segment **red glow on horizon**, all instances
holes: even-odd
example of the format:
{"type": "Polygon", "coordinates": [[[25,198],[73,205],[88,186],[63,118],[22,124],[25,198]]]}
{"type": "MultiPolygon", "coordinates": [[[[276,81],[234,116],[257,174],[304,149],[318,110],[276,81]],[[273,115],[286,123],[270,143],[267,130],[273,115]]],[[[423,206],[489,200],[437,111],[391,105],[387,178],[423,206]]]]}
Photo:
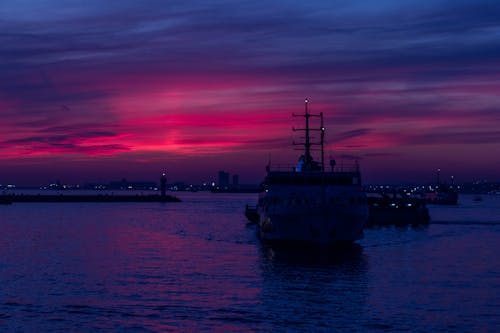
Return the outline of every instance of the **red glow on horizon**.
{"type": "MultiPolygon", "coordinates": [[[[271,154],[275,160],[290,158],[295,162],[296,157],[291,142],[300,140],[299,134],[291,132],[292,127],[300,127],[303,119],[291,118],[292,113],[302,113],[305,87],[297,82],[287,83],[284,78],[253,74],[222,73],[218,76],[178,72],[171,76],[134,71],[110,75],[93,70],[81,72],[81,77],[58,69],[45,76],[32,74],[28,79],[36,85],[45,80],[52,82],[54,104],[43,104],[44,95],[39,102],[7,96],[0,103],[0,108],[6,115],[1,126],[0,156],[14,164],[27,163],[36,159],[38,163],[49,163],[55,157],[62,168],[76,161],[83,161],[98,164],[97,159],[104,158],[111,162],[160,165],[169,159],[182,159],[186,163],[201,158],[217,161],[209,166],[215,170],[229,164],[240,165],[232,160],[247,156],[250,170],[261,170],[262,159],[271,154]]],[[[447,85],[429,84],[424,87],[414,87],[401,82],[382,79],[354,90],[348,86],[324,85],[318,83],[311,95],[310,112],[315,113],[323,112],[325,117],[327,154],[362,159],[362,163],[381,168],[379,156],[402,156],[414,154],[407,164],[424,162],[440,155],[432,148],[433,156],[412,147],[443,147],[450,152],[449,145],[463,145],[469,142],[499,144],[500,136],[493,120],[499,117],[492,111],[475,111],[474,107],[489,109],[498,102],[489,83],[484,86],[470,82],[452,82],[447,85]],[[473,96],[479,95],[488,97],[478,102],[473,96]]],[[[488,153],[484,152],[475,158],[488,159],[488,153]]],[[[180,163],[175,167],[183,169],[180,163]]]]}

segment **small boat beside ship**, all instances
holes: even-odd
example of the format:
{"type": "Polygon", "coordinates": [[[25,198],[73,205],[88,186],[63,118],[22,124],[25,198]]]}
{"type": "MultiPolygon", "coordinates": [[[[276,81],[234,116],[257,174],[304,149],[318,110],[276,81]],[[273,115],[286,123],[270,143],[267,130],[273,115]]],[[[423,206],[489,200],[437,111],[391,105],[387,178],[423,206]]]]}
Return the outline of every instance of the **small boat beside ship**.
{"type": "Polygon", "coordinates": [[[323,114],[310,114],[308,106],[309,101],[305,99],[305,113],[294,116],[305,118],[305,128],[293,130],[305,132],[304,142],[299,144],[305,148],[296,165],[281,169],[276,169],[269,164],[266,169],[267,174],[261,185],[258,200],[256,207],[247,207],[245,213],[249,219],[257,222],[258,235],[263,241],[280,242],[298,242],[327,245],[331,244],[356,241],[363,237],[363,229],[368,217],[368,207],[365,193],[362,191],[360,170],[357,164],[348,170],[336,167],[334,159],[330,161],[330,171],[325,170],[324,155],[324,140],[325,128],[323,124],[323,114]],[[321,145],[321,162],[315,161],[311,155],[312,145],[321,145]],[[313,129],[310,125],[310,117],[319,117],[322,125],[313,129]],[[312,130],[320,133],[321,141],[313,143],[311,134],[312,130]]]}
{"type": "Polygon", "coordinates": [[[444,184],[439,184],[433,191],[426,194],[427,201],[429,204],[448,205],[458,205],[458,192],[451,187],[444,184]]]}
{"type": "Polygon", "coordinates": [[[399,226],[408,225],[424,225],[429,224],[430,220],[429,210],[426,205],[426,201],[421,198],[412,197],[404,193],[394,193],[390,194],[381,192],[382,193],[367,193],[367,199],[369,207],[369,218],[367,226],[380,226],[395,225],[399,226]]]}

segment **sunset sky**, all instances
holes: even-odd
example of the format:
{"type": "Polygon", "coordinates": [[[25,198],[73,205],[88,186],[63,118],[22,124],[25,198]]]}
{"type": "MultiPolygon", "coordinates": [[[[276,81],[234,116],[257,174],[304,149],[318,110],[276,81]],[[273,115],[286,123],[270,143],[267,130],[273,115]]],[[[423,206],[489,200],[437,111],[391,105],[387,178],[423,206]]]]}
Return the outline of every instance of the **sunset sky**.
{"type": "Polygon", "coordinates": [[[499,180],[500,152],[500,1],[435,0],[429,1],[340,0],[317,1],[141,0],[104,1],[97,0],[1,0],[0,8],[0,183],[41,184],[59,179],[66,184],[119,179],[156,180],[166,170],[170,182],[179,181],[198,182],[215,180],[219,169],[239,174],[241,183],[256,183],[264,176],[266,163],[294,163],[300,152],[293,150],[292,142],[301,138],[290,129],[301,124],[290,114],[303,112],[305,98],[310,97],[311,112],[324,112],[326,122],[327,156],[348,163],[355,159],[359,160],[365,183],[434,180],[437,167],[445,179],[453,175],[460,182],[476,179],[499,180]]]}

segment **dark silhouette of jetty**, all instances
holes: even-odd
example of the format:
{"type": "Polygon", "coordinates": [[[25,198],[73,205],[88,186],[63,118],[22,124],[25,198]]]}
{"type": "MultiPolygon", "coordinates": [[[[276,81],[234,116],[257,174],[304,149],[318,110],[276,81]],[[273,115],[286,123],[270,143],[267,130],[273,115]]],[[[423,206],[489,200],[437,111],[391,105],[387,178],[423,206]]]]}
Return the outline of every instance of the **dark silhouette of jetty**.
{"type": "Polygon", "coordinates": [[[163,174],[160,180],[161,186],[160,194],[135,194],[137,195],[129,194],[126,195],[122,194],[117,195],[115,194],[65,194],[8,194],[2,195],[0,203],[11,204],[9,203],[24,202],[35,202],[46,203],[53,202],[57,203],[72,202],[101,202],[105,203],[118,202],[178,202],[182,201],[177,197],[166,194],[166,189],[167,179],[165,174],[163,174]]]}
{"type": "Polygon", "coordinates": [[[108,195],[104,194],[92,195],[75,195],[71,194],[65,195],[62,194],[58,195],[47,195],[39,194],[35,195],[27,194],[19,194],[17,195],[6,195],[5,200],[12,203],[21,202],[38,202],[42,203],[55,202],[59,203],[70,202],[102,202],[106,203],[117,202],[180,202],[181,200],[176,197],[168,195],[108,195]]]}

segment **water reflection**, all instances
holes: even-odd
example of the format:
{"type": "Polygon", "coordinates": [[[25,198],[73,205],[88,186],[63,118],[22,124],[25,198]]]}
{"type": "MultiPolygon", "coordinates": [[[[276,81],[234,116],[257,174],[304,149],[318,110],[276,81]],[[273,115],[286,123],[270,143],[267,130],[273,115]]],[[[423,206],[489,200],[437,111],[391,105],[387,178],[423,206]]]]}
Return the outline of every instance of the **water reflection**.
{"type": "Polygon", "coordinates": [[[363,247],[356,243],[345,244],[334,246],[315,246],[284,244],[262,244],[260,249],[263,262],[270,262],[276,264],[287,264],[305,266],[331,267],[332,268],[347,265],[359,268],[366,265],[366,257],[363,253],[363,247]]]}
{"type": "MultiPolygon", "coordinates": [[[[0,226],[0,331],[218,331],[381,331],[457,331],[496,331],[500,306],[498,299],[500,268],[495,258],[500,232],[498,225],[475,225],[468,221],[498,221],[500,203],[482,209],[483,220],[472,214],[461,216],[439,210],[443,221],[463,224],[437,224],[416,228],[373,228],[365,231],[365,239],[350,247],[329,249],[262,245],[255,236],[255,227],[246,227],[242,209],[250,197],[203,194],[186,194],[182,202],[174,205],[136,204],[101,205],[97,204],[30,204],[1,207],[0,226]]],[[[455,208],[460,212],[469,208],[463,205],[455,208]]]]}
{"type": "Polygon", "coordinates": [[[338,328],[355,328],[352,318],[353,314],[363,312],[366,307],[366,301],[368,294],[367,282],[368,261],[362,247],[356,244],[346,246],[329,248],[315,247],[298,247],[262,245],[260,250],[263,281],[261,299],[271,322],[273,327],[286,330],[291,325],[296,329],[305,331],[338,328]]]}

